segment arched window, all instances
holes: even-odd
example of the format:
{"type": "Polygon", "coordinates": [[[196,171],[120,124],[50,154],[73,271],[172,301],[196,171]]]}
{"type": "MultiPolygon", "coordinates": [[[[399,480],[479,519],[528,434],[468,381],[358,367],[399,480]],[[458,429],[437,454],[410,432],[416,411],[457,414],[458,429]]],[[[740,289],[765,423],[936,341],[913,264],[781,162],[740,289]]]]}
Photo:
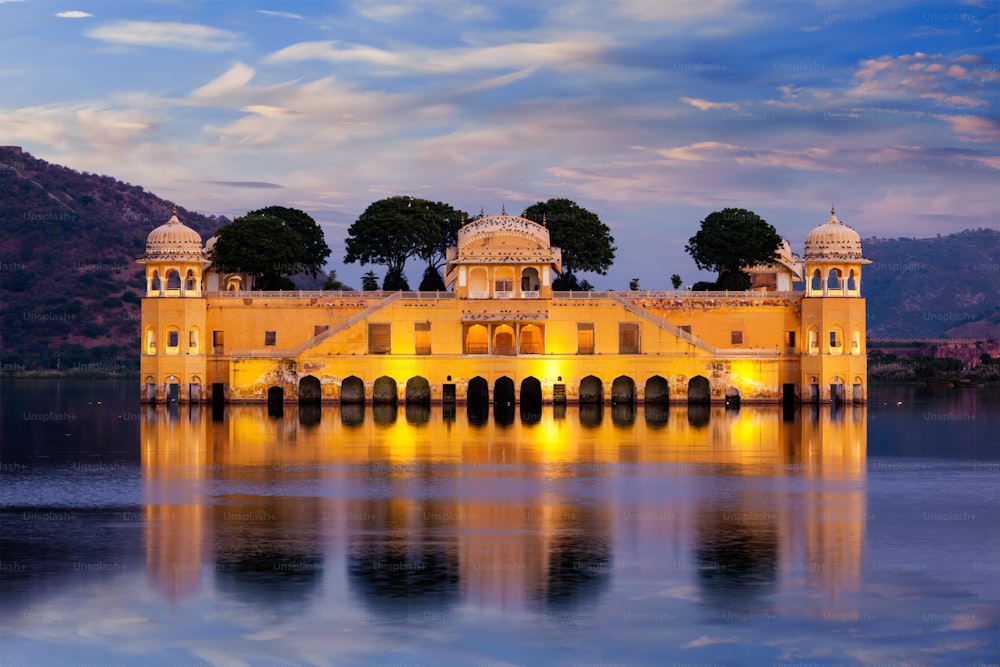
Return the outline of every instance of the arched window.
{"type": "Polygon", "coordinates": [[[149,325],[145,330],[144,340],[145,348],[145,353],[149,355],[156,355],[156,341],[155,330],[149,325]]]}
{"type": "Polygon", "coordinates": [[[196,292],[196,279],[193,270],[189,269],[186,276],[185,283],[185,292],[196,292]]]}
{"type": "Polygon", "coordinates": [[[538,270],[534,267],[529,267],[522,270],[521,275],[521,284],[520,286],[522,297],[529,298],[537,297],[540,287],[540,283],[538,270]]]}
{"type": "Polygon", "coordinates": [[[149,293],[150,295],[157,294],[157,295],[161,292],[162,286],[161,280],[158,271],[154,268],[150,282],[150,286],[149,293]]]}
{"type": "Polygon", "coordinates": [[[509,298],[513,297],[513,269],[508,267],[497,269],[495,273],[494,298],[509,298]]]}
{"type": "Polygon", "coordinates": [[[835,268],[830,270],[828,275],[827,286],[828,290],[840,290],[842,287],[842,273],[840,269],[835,268]]]}
{"type": "Polygon", "coordinates": [[[848,277],[846,286],[848,291],[852,293],[856,293],[858,289],[858,281],[855,270],[851,269],[848,277]]]}
{"type": "Polygon", "coordinates": [[[844,336],[843,329],[837,325],[830,328],[829,335],[829,354],[843,354],[844,336]]]}
{"type": "Polygon", "coordinates": [[[820,292],[822,289],[822,281],[820,269],[814,270],[811,282],[811,293],[820,292]]]}
{"type": "Polygon", "coordinates": [[[181,282],[180,273],[175,269],[169,269],[166,274],[166,289],[169,291],[174,290],[179,291],[181,287],[181,282]]]}
{"type": "Polygon", "coordinates": [[[814,325],[808,329],[807,335],[808,337],[808,354],[819,354],[819,331],[814,325]]]}
{"type": "Polygon", "coordinates": [[[469,298],[487,298],[489,294],[486,269],[480,268],[475,268],[470,271],[469,290],[469,298]]]}
{"type": "Polygon", "coordinates": [[[165,352],[168,354],[179,354],[180,342],[180,332],[177,326],[169,326],[166,330],[166,347],[165,352]]]}
{"type": "Polygon", "coordinates": [[[188,351],[189,354],[199,354],[200,346],[200,333],[199,328],[195,326],[189,330],[188,351]]]}

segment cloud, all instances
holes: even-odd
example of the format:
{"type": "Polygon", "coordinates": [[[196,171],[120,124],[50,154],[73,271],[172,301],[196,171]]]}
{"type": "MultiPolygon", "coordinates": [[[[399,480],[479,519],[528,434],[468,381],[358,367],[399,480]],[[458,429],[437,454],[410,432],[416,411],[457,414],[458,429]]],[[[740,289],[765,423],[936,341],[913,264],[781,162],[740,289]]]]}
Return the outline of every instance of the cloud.
{"type": "Polygon", "coordinates": [[[278,184],[268,182],[248,181],[230,181],[208,180],[210,181],[203,181],[210,184],[239,188],[262,189],[284,189],[285,186],[278,184]]]}
{"type": "Polygon", "coordinates": [[[853,97],[863,99],[907,101],[915,97],[933,100],[938,106],[959,107],[974,107],[989,106],[989,101],[984,97],[1000,83],[1000,71],[976,56],[962,55],[949,59],[939,54],[917,53],[873,58],[862,61],[854,76],[856,85],[846,93],[853,97]]]}
{"type": "Polygon", "coordinates": [[[191,97],[198,99],[216,98],[242,89],[255,76],[255,70],[250,66],[240,62],[215,79],[193,91],[191,97]]]}
{"type": "Polygon", "coordinates": [[[365,0],[359,4],[356,9],[357,13],[369,19],[381,22],[388,22],[409,14],[413,12],[416,7],[414,3],[408,4],[394,4],[382,2],[378,0],[373,1],[369,0],[365,0]]]}
{"type": "Polygon", "coordinates": [[[268,10],[258,9],[256,12],[263,15],[278,17],[282,18],[297,19],[303,19],[304,17],[299,14],[288,12],[268,10]]]}
{"type": "Polygon", "coordinates": [[[284,63],[317,60],[338,64],[347,63],[367,63],[388,71],[403,72],[419,72],[427,74],[450,74],[478,70],[518,69],[522,71],[542,67],[557,69],[578,68],[596,60],[607,44],[607,40],[599,37],[581,38],[544,42],[517,42],[491,46],[439,49],[411,46],[400,47],[394,50],[381,49],[366,45],[341,45],[336,41],[304,42],[291,45],[266,57],[269,63],[284,63]]]}
{"type": "Polygon", "coordinates": [[[703,634],[702,636],[681,646],[682,649],[697,648],[720,644],[736,643],[737,639],[733,637],[711,637],[703,634]]]}
{"type": "Polygon", "coordinates": [[[735,111],[740,109],[739,105],[735,103],[724,103],[710,102],[706,100],[686,97],[681,97],[680,101],[690,105],[703,111],[721,109],[733,110],[735,111]]]}
{"type": "Polygon", "coordinates": [[[229,31],[202,25],[170,22],[160,23],[137,21],[121,21],[91,29],[85,33],[87,37],[111,43],[132,46],[142,46],[211,52],[220,52],[230,50],[235,46],[237,35],[229,31]]]}
{"type": "Polygon", "coordinates": [[[969,115],[955,115],[943,117],[952,125],[952,131],[964,140],[976,142],[1000,142],[1000,123],[992,119],[969,115]]]}
{"type": "Polygon", "coordinates": [[[281,107],[265,105],[249,105],[239,109],[242,111],[259,115],[273,118],[298,114],[299,112],[281,107]]]}
{"type": "Polygon", "coordinates": [[[54,16],[62,18],[84,18],[93,17],[94,15],[87,12],[75,10],[69,11],[63,11],[55,13],[54,16]]]}

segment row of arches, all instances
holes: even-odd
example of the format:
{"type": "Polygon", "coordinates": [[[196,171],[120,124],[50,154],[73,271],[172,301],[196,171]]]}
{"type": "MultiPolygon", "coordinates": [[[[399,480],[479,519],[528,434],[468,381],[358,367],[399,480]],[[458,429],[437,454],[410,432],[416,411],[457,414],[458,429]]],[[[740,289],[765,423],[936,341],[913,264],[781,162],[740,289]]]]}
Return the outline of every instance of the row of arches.
{"type": "Polygon", "coordinates": [[[847,271],[837,267],[829,267],[825,273],[819,268],[815,268],[807,279],[807,296],[860,296],[860,272],[854,268],[847,271]]]}
{"type": "MultiPolygon", "coordinates": [[[[542,383],[538,378],[531,376],[522,379],[518,393],[514,380],[506,376],[498,377],[491,390],[488,380],[477,375],[468,381],[465,398],[468,403],[493,403],[497,405],[513,405],[517,403],[541,404],[543,400],[542,383]]],[[[612,405],[637,403],[638,398],[636,382],[630,377],[622,375],[614,379],[606,389],[604,381],[592,374],[581,379],[578,386],[578,401],[583,404],[604,404],[608,398],[612,405]]],[[[393,377],[381,376],[374,381],[371,388],[370,401],[377,404],[397,403],[400,398],[399,385],[393,377]]],[[[406,381],[402,399],[408,404],[429,404],[432,398],[430,382],[422,376],[413,376],[406,381]]],[[[339,402],[349,404],[364,403],[369,400],[364,381],[358,376],[348,376],[341,381],[339,402]]],[[[669,380],[656,374],[644,382],[644,403],[668,403],[670,399],[669,380]]],[[[297,396],[299,403],[320,403],[323,397],[322,383],[318,377],[308,375],[299,379],[297,396]]],[[[711,387],[708,378],[699,375],[688,380],[686,401],[690,403],[709,403],[711,399],[711,387]]],[[[284,388],[272,385],[268,391],[268,402],[284,401],[284,388]]],[[[445,399],[456,400],[455,384],[447,384],[444,388],[445,399]]],[[[740,394],[738,387],[728,387],[725,398],[739,400],[740,394]]],[[[565,384],[553,385],[554,395],[565,397],[565,384]]]]}
{"type": "Polygon", "coordinates": [[[173,267],[163,269],[162,276],[159,269],[155,268],[147,273],[147,296],[201,296],[201,281],[199,273],[192,268],[188,268],[182,278],[181,270],[173,267]]]}

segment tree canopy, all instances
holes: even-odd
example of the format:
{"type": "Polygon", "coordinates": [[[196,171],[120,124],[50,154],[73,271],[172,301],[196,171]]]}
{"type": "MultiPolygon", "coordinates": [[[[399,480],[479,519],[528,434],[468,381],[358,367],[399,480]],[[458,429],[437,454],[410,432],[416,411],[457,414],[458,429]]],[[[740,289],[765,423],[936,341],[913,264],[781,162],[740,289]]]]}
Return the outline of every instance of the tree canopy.
{"type": "Polygon", "coordinates": [[[554,198],[544,202],[539,202],[527,208],[522,216],[537,223],[546,225],[549,231],[551,245],[562,250],[563,275],[554,282],[553,289],[576,289],[584,286],[591,287],[587,281],[580,281],[574,274],[587,271],[605,275],[614,260],[616,247],[608,226],[601,222],[598,216],[568,199],[554,198]]]}
{"type": "Polygon", "coordinates": [[[447,248],[457,243],[457,235],[464,214],[445,203],[405,196],[396,196],[373,202],[349,228],[344,259],[345,263],[377,264],[387,266],[387,281],[392,276],[391,284],[398,285],[406,281],[403,273],[407,259],[417,256],[435,270],[444,263],[447,248]]]}
{"type": "Polygon", "coordinates": [[[331,252],[325,242],[323,231],[309,215],[297,209],[274,206],[247,213],[216,231],[217,240],[209,258],[214,268],[221,271],[247,273],[251,278],[251,289],[267,290],[294,289],[294,283],[287,277],[299,273],[317,276],[331,252]]]}
{"type": "Polygon", "coordinates": [[[719,272],[715,289],[744,290],[751,288],[751,279],[745,269],[760,264],[767,264],[777,260],[777,253],[782,241],[775,228],[753,212],[745,209],[728,208],[709,214],[701,223],[701,229],[690,239],[684,249],[691,255],[699,269],[719,272]]]}

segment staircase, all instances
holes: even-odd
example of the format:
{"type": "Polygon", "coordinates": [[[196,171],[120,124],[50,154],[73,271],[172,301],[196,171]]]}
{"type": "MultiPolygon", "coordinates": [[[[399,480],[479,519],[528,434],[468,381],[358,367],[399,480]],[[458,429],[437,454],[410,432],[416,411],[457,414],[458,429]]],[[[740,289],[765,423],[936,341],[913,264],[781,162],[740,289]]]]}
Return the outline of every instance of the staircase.
{"type": "Polygon", "coordinates": [[[615,293],[610,293],[606,296],[630,312],[684,340],[692,345],[713,355],[717,355],[717,348],[675,325],[667,321],[662,317],[655,315],[643,307],[632,302],[615,293]]]}

